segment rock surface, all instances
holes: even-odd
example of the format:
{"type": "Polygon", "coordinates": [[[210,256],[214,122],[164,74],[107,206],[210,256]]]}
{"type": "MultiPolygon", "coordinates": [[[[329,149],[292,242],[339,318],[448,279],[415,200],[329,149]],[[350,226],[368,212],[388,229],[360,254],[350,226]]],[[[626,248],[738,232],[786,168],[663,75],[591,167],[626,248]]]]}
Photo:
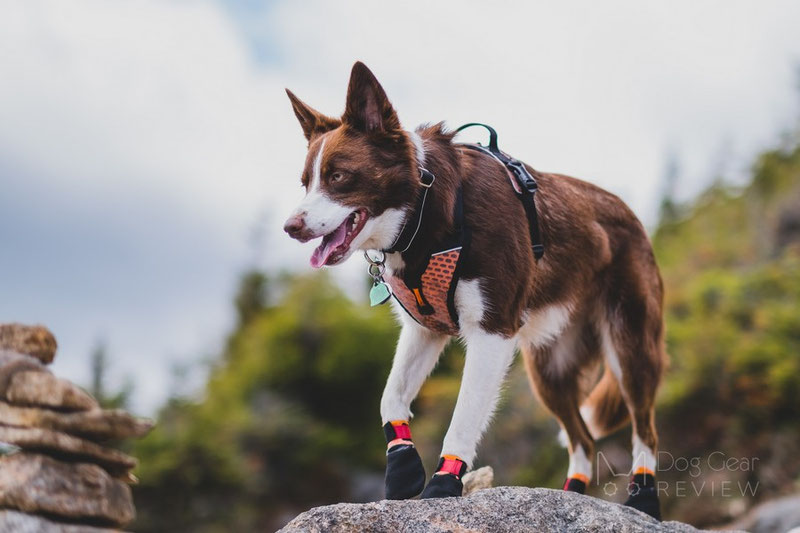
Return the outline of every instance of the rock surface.
{"type": "Polygon", "coordinates": [[[466,496],[479,490],[490,488],[493,486],[494,474],[493,468],[490,466],[483,466],[464,475],[462,480],[463,484],[463,495],[466,496]]]}
{"type": "Polygon", "coordinates": [[[732,526],[754,533],[788,533],[800,529],[800,493],[760,504],[751,510],[743,517],[735,522],[732,526]]]}
{"type": "Polygon", "coordinates": [[[152,428],[152,421],[135,417],[122,410],[104,410],[98,409],[68,413],[59,412],[44,408],[14,406],[4,402],[0,402],[0,423],[22,427],[36,427],[54,430],[99,440],[120,439],[143,436],[152,428]]]}
{"type": "Polygon", "coordinates": [[[63,433],[39,428],[22,428],[8,427],[0,425],[0,441],[12,444],[26,450],[55,454],[59,457],[80,462],[94,462],[101,466],[114,476],[126,477],[128,472],[136,466],[136,459],[112,448],[107,448],[86,440],[63,433]]]}
{"type": "Polygon", "coordinates": [[[56,408],[63,410],[78,410],[82,411],[100,408],[97,401],[80,388],[66,380],[58,378],[46,371],[21,371],[16,373],[11,377],[5,393],[5,398],[12,404],[26,406],[36,406],[56,408]]]}
{"type": "Polygon", "coordinates": [[[56,340],[53,334],[46,328],[39,325],[30,326],[13,323],[11,324],[0,324],[0,347],[17,353],[30,355],[45,364],[50,364],[53,360],[56,352],[57,346],[56,340]]]}
{"type": "Polygon", "coordinates": [[[40,372],[41,371],[47,371],[40,361],[30,356],[6,350],[0,344],[0,398],[5,398],[6,393],[12,379],[17,373],[28,371],[40,372]]]}
{"type": "Polygon", "coordinates": [[[0,458],[0,508],[10,508],[31,513],[38,513],[113,525],[122,525],[132,520],[135,514],[130,490],[127,485],[110,477],[108,473],[97,465],[85,463],[66,463],[46,456],[22,452],[0,458]]]}
{"type": "Polygon", "coordinates": [[[120,527],[132,520],[135,513],[128,483],[137,481],[130,471],[137,465],[135,459],[118,450],[107,446],[107,442],[146,434],[153,424],[148,420],[134,417],[123,410],[103,410],[95,399],[78,386],[57,377],[46,367],[55,357],[56,341],[52,334],[41,326],[30,327],[17,324],[0,324],[0,532],[54,532],[73,533],[110,532],[95,526],[120,527]]]}
{"type": "Polygon", "coordinates": [[[659,522],[645,514],[628,507],[595,498],[558,490],[520,487],[499,487],[478,491],[465,497],[430,500],[386,501],[363,504],[340,504],[315,508],[298,516],[282,529],[279,533],[313,533],[376,532],[421,533],[458,532],[465,533],[506,532],[511,533],[534,532],[588,532],[647,533],[670,532],[687,533],[699,531],[693,527],[677,522],[659,522]]]}
{"type": "Polygon", "coordinates": [[[89,526],[57,523],[44,518],[10,510],[2,510],[0,513],[0,533],[113,533],[119,531],[115,529],[98,528],[89,526]]]}

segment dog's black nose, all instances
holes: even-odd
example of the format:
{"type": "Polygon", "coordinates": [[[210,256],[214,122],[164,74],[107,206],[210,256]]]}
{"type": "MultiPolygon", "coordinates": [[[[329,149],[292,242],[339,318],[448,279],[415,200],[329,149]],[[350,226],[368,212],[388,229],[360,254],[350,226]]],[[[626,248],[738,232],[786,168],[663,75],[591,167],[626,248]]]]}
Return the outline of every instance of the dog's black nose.
{"type": "Polygon", "coordinates": [[[288,233],[291,238],[300,239],[306,228],[304,216],[302,215],[292,215],[286,222],[284,226],[284,231],[288,233]]]}

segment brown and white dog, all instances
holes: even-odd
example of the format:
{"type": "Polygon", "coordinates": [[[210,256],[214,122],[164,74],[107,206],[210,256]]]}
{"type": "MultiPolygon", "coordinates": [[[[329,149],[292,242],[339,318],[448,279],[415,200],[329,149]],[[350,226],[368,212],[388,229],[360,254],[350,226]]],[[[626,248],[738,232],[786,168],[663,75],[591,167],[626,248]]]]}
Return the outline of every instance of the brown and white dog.
{"type": "MultiPolygon", "coordinates": [[[[452,230],[457,190],[462,189],[464,223],[471,231],[471,245],[461,267],[454,298],[460,338],[466,343],[466,357],[459,397],[443,443],[440,464],[422,497],[461,495],[460,477],[474,461],[479,441],[490,421],[504,377],[517,349],[521,352],[533,390],[559,420],[568,438],[570,460],[565,489],[583,492],[591,477],[594,440],[620,427],[630,418],[633,426],[633,477],[628,504],[659,518],[654,478],[657,437],[654,422],[654,399],[666,360],[663,340],[662,283],[647,234],[631,210],[617,197],[589,183],[561,175],[538,172],[528,167],[540,187],[535,199],[546,252],[541,260],[534,259],[525,209],[510,188],[506,168],[490,156],[456,143],[441,123],[406,132],[381,86],[367,67],[359,61],[353,68],[342,118],[325,117],[286,90],[309,144],[302,180],[307,193],[284,227],[287,233],[303,242],[322,237],[310,260],[314,267],[339,264],[357,250],[385,250],[391,247],[424,191],[419,179],[421,166],[435,175],[418,234],[407,251],[386,254],[386,266],[394,276],[425,265],[432,251],[452,230]]],[[[426,476],[408,431],[411,404],[451,336],[427,329],[399,309],[402,329],[380,408],[388,439],[387,498],[408,498],[419,494],[426,476]]]]}

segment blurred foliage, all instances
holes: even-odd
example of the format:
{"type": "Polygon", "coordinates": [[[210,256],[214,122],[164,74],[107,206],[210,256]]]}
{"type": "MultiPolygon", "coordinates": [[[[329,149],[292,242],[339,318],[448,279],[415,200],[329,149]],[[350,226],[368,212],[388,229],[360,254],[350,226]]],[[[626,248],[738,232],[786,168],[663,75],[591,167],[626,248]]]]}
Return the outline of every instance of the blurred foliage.
{"type": "Polygon", "coordinates": [[[282,297],[272,306],[268,302],[270,280],[262,274],[246,274],[236,301],[240,322],[218,364],[213,368],[201,402],[174,399],[160,412],[158,427],[136,448],[141,460],[139,498],[142,511],[138,530],[181,530],[224,531],[253,529],[304,506],[331,501],[352,491],[353,469],[379,470],[382,464],[380,420],[375,412],[391,360],[391,349],[397,330],[387,308],[375,310],[353,303],[333,285],[325,274],[294,279],[281,288],[282,297]]]}
{"type": "Polygon", "coordinates": [[[124,409],[128,407],[129,401],[134,389],[133,381],[129,377],[125,379],[121,387],[113,393],[109,390],[108,382],[109,359],[107,347],[104,342],[98,342],[90,355],[91,384],[88,388],[88,392],[97,400],[101,407],[112,409],[124,409]]]}
{"type": "MultiPolygon", "coordinates": [[[[380,499],[385,450],[378,412],[381,391],[390,366],[398,329],[387,307],[372,308],[348,298],[324,273],[297,277],[250,272],[244,276],[234,302],[239,320],[210,376],[201,398],[172,398],[159,414],[159,423],[151,435],[136,444],[141,484],[135,488],[139,516],[136,531],[243,531],[273,529],[310,506],[334,502],[380,499]]],[[[796,423],[800,414],[800,147],[765,152],[755,165],[751,184],[737,189],[718,182],[686,206],[666,197],[653,241],[667,288],[666,303],[671,368],[659,396],[658,423],[662,447],[676,457],[706,457],[717,449],[729,457],[758,457],[757,469],[702,473],[704,477],[759,482],[757,494],[746,499],[704,494],[696,497],[668,497],[663,501],[668,517],[704,525],[724,521],[757,500],[792,489],[800,473],[800,440],[796,423]]],[[[499,483],[560,487],[566,471],[567,454],[557,443],[558,424],[534,402],[519,361],[513,368],[494,423],[481,446],[479,461],[493,465],[499,483]]],[[[453,343],[414,403],[414,436],[431,473],[456,399],[463,356],[460,345],[453,343]]],[[[599,443],[599,448],[619,469],[630,467],[629,428],[599,443]]],[[[672,469],[658,475],[674,483],[692,479],[689,472],[672,469]]],[[[603,496],[598,485],[590,493],[603,496]]]]}
{"type": "MultiPolygon", "coordinates": [[[[727,498],[718,494],[666,499],[665,506],[671,516],[702,526],[727,521],[758,500],[800,488],[800,327],[800,143],[763,153],[754,164],[751,183],[738,189],[718,182],[688,205],[678,207],[677,215],[664,218],[652,238],[666,288],[667,347],[672,363],[659,395],[658,422],[662,448],[677,457],[701,457],[703,466],[702,479],[759,484],[755,495],[743,498],[739,491],[727,498]],[[714,473],[707,460],[714,451],[735,458],[756,458],[754,469],[730,468],[714,473]]],[[[671,481],[696,481],[689,473],[671,470],[664,474],[671,481]]]]}

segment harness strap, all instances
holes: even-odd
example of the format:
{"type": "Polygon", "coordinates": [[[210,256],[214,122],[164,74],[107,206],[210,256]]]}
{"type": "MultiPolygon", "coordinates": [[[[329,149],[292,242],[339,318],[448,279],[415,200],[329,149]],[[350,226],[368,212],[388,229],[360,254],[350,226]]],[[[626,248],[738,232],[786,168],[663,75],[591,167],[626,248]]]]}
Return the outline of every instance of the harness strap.
{"type": "Polygon", "coordinates": [[[422,223],[424,209],[428,193],[435,180],[435,175],[423,167],[419,167],[420,177],[420,182],[423,188],[422,194],[419,196],[415,210],[412,216],[405,221],[399,235],[391,246],[383,251],[384,253],[405,252],[410,247],[420,228],[422,223]]]}
{"type": "Polygon", "coordinates": [[[473,126],[479,126],[488,130],[490,137],[488,148],[480,145],[464,144],[464,147],[486,153],[501,162],[517,183],[511,182],[515,192],[520,199],[526,212],[532,244],[532,249],[535,259],[540,259],[544,254],[544,248],[538,220],[538,214],[535,203],[535,195],[538,189],[538,185],[532,175],[520,161],[508,156],[499,149],[497,140],[498,136],[496,131],[490,126],[480,123],[469,123],[456,128],[456,133],[473,126]]]}

